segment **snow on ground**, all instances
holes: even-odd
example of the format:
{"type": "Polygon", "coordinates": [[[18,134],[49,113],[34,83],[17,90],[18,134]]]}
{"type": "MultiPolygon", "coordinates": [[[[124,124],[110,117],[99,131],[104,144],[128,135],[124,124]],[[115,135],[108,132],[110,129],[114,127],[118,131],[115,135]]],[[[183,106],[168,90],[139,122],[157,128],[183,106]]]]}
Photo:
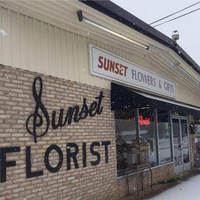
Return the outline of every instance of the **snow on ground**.
{"type": "Polygon", "coordinates": [[[196,176],[191,178],[186,181],[183,182],[172,188],[165,191],[158,195],[153,198],[148,199],[151,200],[200,200],[200,175],[198,175],[196,176]]]}

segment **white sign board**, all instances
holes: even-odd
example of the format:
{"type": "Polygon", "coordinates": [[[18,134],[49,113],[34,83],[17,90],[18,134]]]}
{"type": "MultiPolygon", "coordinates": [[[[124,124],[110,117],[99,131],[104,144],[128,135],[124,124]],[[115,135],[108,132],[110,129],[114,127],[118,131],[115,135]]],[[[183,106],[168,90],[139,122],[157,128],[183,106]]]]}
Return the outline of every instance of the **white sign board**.
{"type": "Polygon", "coordinates": [[[91,74],[101,77],[119,82],[133,86],[160,94],[175,98],[176,96],[176,87],[175,83],[163,77],[148,70],[138,66],[132,63],[117,56],[107,52],[103,50],[92,45],[90,45],[90,64],[91,74]]]}

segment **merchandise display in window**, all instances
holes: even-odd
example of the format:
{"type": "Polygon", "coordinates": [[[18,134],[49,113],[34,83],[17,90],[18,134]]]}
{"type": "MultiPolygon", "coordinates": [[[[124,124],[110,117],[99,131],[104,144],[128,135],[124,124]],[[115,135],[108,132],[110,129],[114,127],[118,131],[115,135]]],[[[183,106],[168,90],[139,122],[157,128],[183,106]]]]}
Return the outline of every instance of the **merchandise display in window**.
{"type": "Polygon", "coordinates": [[[135,113],[137,112],[127,110],[120,111],[116,111],[115,114],[116,137],[117,138],[116,142],[117,148],[117,164],[118,176],[125,175],[133,172],[140,169],[149,167],[149,146],[146,141],[142,138],[138,138],[137,127],[136,122],[137,122],[135,113]]]}
{"type": "Polygon", "coordinates": [[[144,108],[140,108],[139,111],[139,117],[144,119],[145,121],[145,123],[141,123],[139,120],[140,128],[140,137],[148,144],[149,150],[149,162],[152,168],[153,167],[158,165],[157,156],[157,140],[155,122],[155,115],[154,110],[151,109],[147,107],[144,108]]]}
{"type": "Polygon", "coordinates": [[[136,172],[136,171],[152,167],[154,167],[171,162],[173,158],[172,157],[172,141],[170,127],[169,119],[169,115],[168,111],[159,110],[148,107],[140,107],[142,108],[133,109],[115,110],[115,126],[116,136],[117,158],[117,166],[118,176],[121,176],[136,172]]]}
{"type": "Polygon", "coordinates": [[[134,166],[136,164],[137,158],[136,147],[137,149],[136,140],[136,120],[134,111],[126,109],[127,110],[120,111],[116,111],[115,114],[116,139],[117,151],[117,164],[118,176],[125,175],[129,169],[130,166],[134,166]]]}

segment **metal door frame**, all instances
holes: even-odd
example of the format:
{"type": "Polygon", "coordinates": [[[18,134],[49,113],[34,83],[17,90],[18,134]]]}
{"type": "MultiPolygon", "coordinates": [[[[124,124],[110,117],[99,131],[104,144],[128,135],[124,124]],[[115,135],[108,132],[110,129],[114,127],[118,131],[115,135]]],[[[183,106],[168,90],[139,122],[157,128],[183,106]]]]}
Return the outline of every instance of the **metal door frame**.
{"type": "Polygon", "coordinates": [[[185,116],[177,116],[171,115],[170,118],[171,118],[170,123],[171,121],[171,131],[172,135],[173,157],[174,164],[175,170],[175,174],[178,174],[184,171],[190,170],[191,169],[191,165],[190,144],[189,131],[188,122],[188,118],[185,116]],[[179,121],[179,127],[180,133],[179,133],[181,140],[181,146],[183,141],[182,138],[181,121],[182,120],[186,120],[187,122],[187,128],[188,138],[189,154],[189,162],[185,164],[184,163],[183,156],[183,152],[181,149],[181,153],[182,165],[176,167],[175,164],[175,160],[174,143],[174,137],[173,128],[173,124],[172,120],[174,119],[178,119],[179,121]]]}

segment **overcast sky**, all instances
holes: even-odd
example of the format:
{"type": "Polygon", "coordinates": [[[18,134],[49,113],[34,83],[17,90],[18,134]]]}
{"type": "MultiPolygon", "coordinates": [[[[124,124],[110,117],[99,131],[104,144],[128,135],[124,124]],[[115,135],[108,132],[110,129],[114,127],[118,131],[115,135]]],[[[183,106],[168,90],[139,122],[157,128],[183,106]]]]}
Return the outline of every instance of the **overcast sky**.
{"type": "MultiPolygon", "coordinates": [[[[188,54],[199,66],[200,64],[200,10],[197,11],[190,14],[175,20],[159,26],[155,28],[166,35],[171,38],[172,33],[174,30],[178,30],[180,39],[179,37],[178,43],[188,54]]],[[[186,0],[111,0],[116,4],[123,8],[127,11],[131,13],[135,16],[139,18],[148,24],[168,15],[180,10],[200,1],[186,0]]],[[[181,15],[196,9],[200,8],[200,3],[186,10],[175,15],[160,22],[160,23],[173,18],[181,15]]]]}

